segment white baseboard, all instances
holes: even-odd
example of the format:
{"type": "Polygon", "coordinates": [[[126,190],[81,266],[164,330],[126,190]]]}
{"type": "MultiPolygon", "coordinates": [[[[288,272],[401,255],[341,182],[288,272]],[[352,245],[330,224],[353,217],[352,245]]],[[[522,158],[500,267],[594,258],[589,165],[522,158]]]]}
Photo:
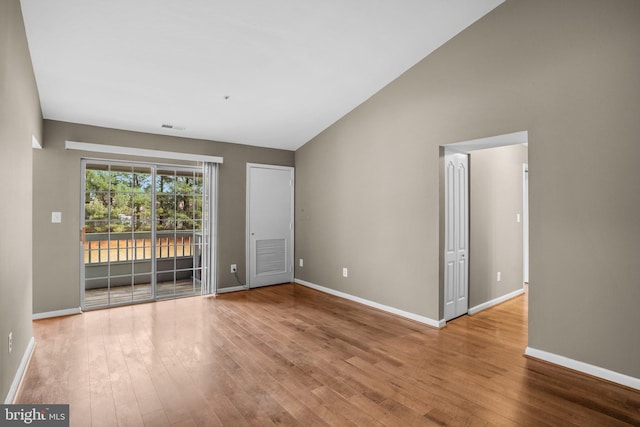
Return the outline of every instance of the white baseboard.
{"type": "Polygon", "coordinates": [[[575,360],[559,355],[529,347],[525,349],[525,355],[533,358],[538,359],[558,365],[599,378],[628,387],[633,389],[640,390],[640,379],[586,363],[575,360]]]}
{"type": "Polygon", "coordinates": [[[74,308],[61,310],[53,311],[38,313],[34,313],[32,317],[33,320],[36,320],[48,318],[64,316],[77,314],[81,314],[83,312],[79,306],[78,308],[74,308]]]}
{"type": "Polygon", "coordinates": [[[215,295],[224,293],[241,291],[248,290],[249,288],[245,286],[237,286],[233,287],[230,287],[218,289],[215,291],[215,295]]]}
{"type": "Polygon", "coordinates": [[[23,356],[8,393],[5,399],[4,404],[12,404],[16,397],[20,384],[25,373],[34,350],[35,346],[35,340],[32,336],[29,341],[28,345],[23,356]]]}
{"type": "Polygon", "coordinates": [[[318,285],[296,278],[294,282],[307,287],[329,294],[365,305],[390,313],[422,323],[432,327],[441,328],[445,325],[444,319],[439,321],[423,316],[408,312],[392,307],[378,303],[355,296],[318,285]]]}
{"type": "Polygon", "coordinates": [[[468,310],[468,314],[472,315],[496,305],[515,297],[521,295],[526,291],[522,288],[502,296],[486,302],[473,307],[468,310]]]}

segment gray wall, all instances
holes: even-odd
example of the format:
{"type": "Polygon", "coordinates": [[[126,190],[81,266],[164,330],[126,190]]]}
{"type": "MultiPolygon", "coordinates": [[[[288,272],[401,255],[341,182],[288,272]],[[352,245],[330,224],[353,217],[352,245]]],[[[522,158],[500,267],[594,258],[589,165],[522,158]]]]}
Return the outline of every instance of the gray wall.
{"type": "Polygon", "coordinates": [[[522,225],[523,201],[523,165],[527,160],[527,148],[522,144],[474,151],[470,152],[470,207],[469,304],[471,308],[523,288],[523,229],[522,225]],[[497,281],[497,272],[501,272],[501,282],[497,281]],[[517,222],[517,214],[520,214],[520,223],[517,222]]]}
{"type": "Polygon", "coordinates": [[[32,151],[31,144],[32,134],[41,141],[42,125],[41,110],[26,39],[19,0],[3,0],[0,4],[0,179],[2,183],[0,194],[0,400],[4,401],[32,335],[31,315],[32,285],[32,229],[31,225],[32,209],[32,151]],[[8,333],[13,331],[13,352],[8,354],[8,333]]]}
{"type": "Polygon", "coordinates": [[[537,1],[509,0],[432,54],[296,152],[296,258],[305,258],[304,267],[295,269],[298,278],[435,319],[443,317],[439,307],[439,145],[525,130],[529,130],[530,248],[529,346],[636,377],[640,377],[640,340],[638,336],[640,289],[635,265],[640,254],[640,223],[637,219],[640,206],[640,169],[636,164],[640,154],[640,49],[640,2],[633,0],[541,0],[537,1]],[[340,268],[350,267],[350,278],[341,278],[340,268]]]}
{"type": "MultiPolygon", "coordinates": [[[[80,248],[79,241],[80,217],[81,157],[123,159],[127,157],[64,150],[65,140],[163,150],[222,156],[225,160],[219,169],[218,188],[218,266],[217,278],[219,288],[238,286],[235,277],[228,272],[230,264],[237,263],[240,279],[244,284],[245,258],[245,224],[246,162],[293,166],[294,152],[216,142],[156,135],[45,120],[44,125],[44,149],[34,152],[33,161],[34,214],[33,221],[34,242],[33,299],[33,312],[38,313],[80,307],[80,248]],[[63,220],[61,224],[51,224],[51,211],[61,211],[63,220]]],[[[162,163],[167,163],[167,159],[156,159],[162,163]]],[[[154,160],[137,158],[142,161],[154,160]]]]}

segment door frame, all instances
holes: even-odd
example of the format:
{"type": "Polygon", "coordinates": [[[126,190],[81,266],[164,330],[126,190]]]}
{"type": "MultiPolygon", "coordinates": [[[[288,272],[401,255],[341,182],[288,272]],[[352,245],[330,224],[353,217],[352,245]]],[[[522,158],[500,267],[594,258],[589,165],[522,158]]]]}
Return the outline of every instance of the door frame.
{"type": "Polygon", "coordinates": [[[289,216],[290,214],[291,224],[289,234],[289,245],[290,249],[287,255],[287,260],[289,268],[290,281],[293,281],[294,272],[293,271],[295,248],[294,218],[295,196],[295,168],[292,166],[282,166],[247,162],[246,167],[246,198],[245,235],[245,288],[252,289],[251,278],[251,263],[252,265],[250,220],[251,208],[251,170],[255,168],[290,171],[291,175],[290,198],[291,202],[289,216]]]}
{"type": "Polygon", "coordinates": [[[528,167],[528,163],[523,163],[523,212],[522,216],[523,220],[523,283],[529,283],[529,195],[528,174],[529,172],[528,167]]]}
{"type": "MultiPolygon", "coordinates": [[[[445,246],[445,183],[444,179],[445,169],[445,163],[444,156],[445,150],[450,151],[456,151],[462,153],[467,153],[477,150],[511,145],[528,144],[529,140],[528,130],[511,133],[458,142],[443,144],[439,146],[439,240],[439,315],[440,319],[438,323],[440,328],[446,325],[444,314],[445,297],[444,292],[445,246]]],[[[468,295],[470,298],[472,289],[472,277],[468,276],[468,295]]]]}

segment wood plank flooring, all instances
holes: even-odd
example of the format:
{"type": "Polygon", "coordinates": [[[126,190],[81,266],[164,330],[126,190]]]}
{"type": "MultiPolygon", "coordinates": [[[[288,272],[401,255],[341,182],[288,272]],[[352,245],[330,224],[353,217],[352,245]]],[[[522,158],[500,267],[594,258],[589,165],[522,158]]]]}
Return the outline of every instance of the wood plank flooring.
{"type": "Polygon", "coordinates": [[[438,330],[297,285],[287,284],[214,297],[195,297],[88,312],[81,315],[35,321],[34,330],[37,345],[16,403],[69,403],[72,426],[260,426],[283,425],[312,426],[457,426],[516,425],[601,426],[640,425],[640,393],[534,360],[523,357],[527,331],[527,296],[519,297],[473,316],[464,316],[438,330]]]}

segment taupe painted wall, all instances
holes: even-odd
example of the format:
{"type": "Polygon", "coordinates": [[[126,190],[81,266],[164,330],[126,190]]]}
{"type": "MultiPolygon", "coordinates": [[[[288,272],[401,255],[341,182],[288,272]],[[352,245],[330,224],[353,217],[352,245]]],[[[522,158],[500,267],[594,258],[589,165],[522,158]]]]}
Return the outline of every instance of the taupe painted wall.
{"type": "Polygon", "coordinates": [[[509,0],[432,54],[296,152],[296,258],[305,258],[304,267],[295,269],[298,278],[435,319],[440,319],[439,300],[439,145],[525,130],[529,130],[530,234],[529,346],[640,378],[640,339],[638,334],[640,289],[636,266],[640,251],[639,192],[640,124],[640,2],[633,0],[538,0],[509,0]],[[340,276],[342,266],[350,267],[348,279],[340,276]]]}
{"type": "MultiPolygon", "coordinates": [[[[220,165],[218,179],[218,266],[217,277],[219,288],[238,286],[235,277],[228,272],[230,264],[237,263],[240,280],[245,283],[245,226],[246,162],[293,166],[294,152],[216,142],[156,135],[45,120],[44,125],[44,149],[34,153],[33,161],[34,175],[34,207],[33,228],[34,233],[33,312],[39,313],[80,307],[80,247],[79,242],[80,216],[81,157],[124,159],[127,157],[64,150],[65,140],[163,150],[222,156],[225,162],[220,165]],[[61,211],[63,220],[61,224],[51,224],[51,211],[61,211]]],[[[155,159],[159,162],[167,164],[167,159],[155,159]]],[[[137,158],[142,161],[152,161],[152,159],[137,158]]]]}
{"type": "Polygon", "coordinates": [[[31,143],[32,135],[42,141],[42,119],[39,100],[25,34],[19,0],[2,0],[0,4],[0,179],[2,183],[0,194],[0,402],[4,402],[32,335],[31,309],[32,293],[32,229],[31,225],[32,209],[32,152],[31,143]],[[13,351],[8,353],[8,333],[13,331],[13,351]]]}
{"type": "Polygon", "coordinates": [[[471,308],[523,288],[523,164],[527,162],[527,148],[522,144],[469,152],[470,189],[469,306],[471,308]],[[497,282],[497,272],[501,272],[501,281],[497,282]],[[517,222],[517,214],[520,214],[520,222],[517,222]]]}

